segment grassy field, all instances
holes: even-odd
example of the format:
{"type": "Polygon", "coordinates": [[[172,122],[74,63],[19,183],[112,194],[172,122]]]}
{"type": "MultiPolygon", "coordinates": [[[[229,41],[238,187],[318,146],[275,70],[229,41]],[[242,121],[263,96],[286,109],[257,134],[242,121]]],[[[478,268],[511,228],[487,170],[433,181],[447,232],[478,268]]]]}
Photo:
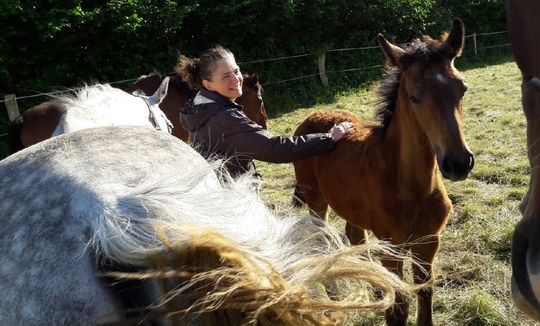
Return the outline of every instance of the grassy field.
{"type": "MultiPolygon", "coordinates": [[[[453,183],[445,180],[445,184],[454,206],[449,222],[443,234],[441,250],[436,261],[435,270],[437,278],[434,300],[434,317],[437,325],[535,325],[512,305],[510,293],[510,261],[512,232],[515,224],[521,218],[518,208],[519,203],[527,188],[529,168],[526,153],[525,122],[520,103],[520,74],[514,62],[504,62],[485,67],[460,68],[466,78],[469,88],[464,99],[465,115],[465,135],[470,147],[475,154],[476,166],[467,181],[453,183]]],[[[372,116],[376,100],[374,89],[375,84],[370,86],[349,91],[337,95],[335,103],[301,108],[277,115],[270,120],[269,129],[277,134],[291,135],[301,120],[315,109],[330,110],[336,108],[349,110],[369,120],[372,116]]],[[[291,209],[290,200],[294,183],[294,173],[291,164],[266,164],[258,161],[258,167],[265,180],[261,193],[265,201],[281,209],[291,209]]],[[[380,316],[361,316],[352,320],[350,324],[367,325],[379,325],[384,321],[380,316]]],[[[330,222],[343,230],[343,222],[333,214],[330,222]]],[[[415,325],[414,301],[408,324],[415,325]]]]}

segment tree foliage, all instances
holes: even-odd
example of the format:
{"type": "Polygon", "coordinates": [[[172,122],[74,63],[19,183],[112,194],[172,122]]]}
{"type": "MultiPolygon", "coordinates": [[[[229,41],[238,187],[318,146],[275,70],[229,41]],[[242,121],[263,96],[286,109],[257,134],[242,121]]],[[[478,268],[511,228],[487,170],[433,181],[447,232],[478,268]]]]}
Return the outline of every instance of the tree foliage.
{"type": "MultiPolygon", "coordinates": [[[[376,35],[380,32],[397,42],[406,42],[422,31],[437,35],[450,26],[454,17],[462,17],[469,31],[485,31],[504,30],[504,0],[470,0],[466,1],[432,0],[313,0],[309,1],[232,0],[71,0],[0,0],[0,93],[28,94],[34,91],[46,91],[54,87],[79,85],[84,82],[99,81],[103,82],[134,78],[155,69],[165,72],[172,70],[179,52],[193,57],[212,45],[221,44],[231,49],[236,54],[238,62],[308,53],[314,56],[286,62],[278,60],[263,64],[246,64],[244,69],[261,72],[263,80],[270,81],[313,72],[317,55],[329,49],[376,45],[376,35]]],[[[366,59],[344,55],[334,58],[336,67],[345,67],[366,59]]]]}

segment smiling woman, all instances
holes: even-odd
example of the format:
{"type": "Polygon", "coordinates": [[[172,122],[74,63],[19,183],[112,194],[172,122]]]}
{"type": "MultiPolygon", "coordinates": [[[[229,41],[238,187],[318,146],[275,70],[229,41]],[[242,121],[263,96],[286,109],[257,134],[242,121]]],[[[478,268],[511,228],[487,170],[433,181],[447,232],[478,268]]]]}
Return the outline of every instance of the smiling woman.
{"type": "Polygon", "coordinates": [[[214,157],[227,158],[225,167],[231,176],[236,177],[247,172],[255,173],[253,159],[274,163],[286,163],[323,153],[333,148],[335,144],[347,131],[351,124],[346,123],[333,127],[327,132],[316,133],[298,137],[287,137],[275,136],[259,125],[253,122],[244,114],[242,106],[237,104],[235,100],[242,95],[242,89],[243,77],[231,51],[220,46],[205,51],[199,58],[192,59],[181,55],[176,71],[194,88],[200,89],[197,95],[182,108],[180,116],[182,125],[189,131],[191,141],[196,149],[205,157],[214,157]]]}
{"type": "Polygon", "coordinates": [[[241,87],[243,79],[240,69],[236,63],[233,56],[228,55],[222,60],[216,62],[215,66],[214,77],[210,80],[203,80],[202,82],[205,89],[221,94],[232,101],[235,101],[238,97],[242,95],[242,89],[241,87]]]}

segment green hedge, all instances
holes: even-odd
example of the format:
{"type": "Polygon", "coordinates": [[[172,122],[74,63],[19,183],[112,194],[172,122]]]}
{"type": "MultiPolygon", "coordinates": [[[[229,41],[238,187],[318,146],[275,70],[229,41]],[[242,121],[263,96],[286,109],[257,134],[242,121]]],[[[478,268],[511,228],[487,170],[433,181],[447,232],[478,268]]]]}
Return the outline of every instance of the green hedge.
{"type": "MultiPolygon", "coordinates": [[[[405,42],[422,32],[437,36],[450,27],[454,17],[460,17],[464,20],[468,33],[505,30],[504,0],[435,1],[431,0],[341,0],[281,1],[259,0],[186,0],[181,1],[161,0],[39,0],[0,0],[0,99],[11,92],[20,96],[94,82],[110,82],[133,78],[156,69],[163,72],[171,72],[179,52],[193,57],[212,45],[221,44],[231,49],[236,55],[239,62],[304,54],[309,56],[293,59],[244,64],[240,67],[246,72],[258,72],[264,83],[279,91],[293,91],[299,100],[313,96],[315,88],[319,86],[316,78],[308,78],[284,84],[275,84],[281,80],[317,73],[317,56],[330,49],[351,48],[376,45],[376,36],[380,31],[395,42],[405,42]]],[[[357,85],[370,75],[369,71],[339,73],[331,72],[351,68],[363,67],[382,63],[381,53],[377,50],[362,51],[328,52],[327,57],[328,76],[333,86],[344,87],[357,85]]],[[[37,98],[18,102],[21,111],[45,99],[37,98]]],[[[0,114],[0,135],[4,132],[8,117],[2,107],[0,114]]]]}

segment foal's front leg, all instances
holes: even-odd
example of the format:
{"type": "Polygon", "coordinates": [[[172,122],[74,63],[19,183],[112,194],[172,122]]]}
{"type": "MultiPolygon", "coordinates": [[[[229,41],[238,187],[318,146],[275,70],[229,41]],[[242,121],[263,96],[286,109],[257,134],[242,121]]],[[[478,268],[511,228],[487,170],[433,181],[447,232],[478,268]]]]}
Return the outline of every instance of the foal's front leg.
{"type": "MultiPolygon", "coordinates": [[[[404,295],[397,291],[395,302],[393,306],[385,311],[386,324],[390,326],[406,326],[409,310],[409,304],[406,299],[404,295]]],[[[403,261],[396,258],[392,257],[381,256],[381,262],[387,269],[396,274],[403,279],[403,261]]]]}
{"type": "Polygon", "coordinates": [[[357,245],[365,243],[367,243],[367,234],[366,230],[355,226],[348,222],[346,222],[345,231],[347,237],[352,245],[357,245]]]}
{"type": "MultiPolygon", "coordinates": [[[[440,235],[434,235],[424,238],[422,238],[419,243],[416,243],[411,246],[411,252],[416,262],[413,266],[414,282],[417,284],[423,284],[429,282],[432,278],[432,273],[433,263],[440,244],[440,235]]],[[[432,314],[432,305],[433,289],[432,284],[428,286],[424,287],[417,292],[417,325],[422,326],[429,326],[433,325],[432,314]]]]}

